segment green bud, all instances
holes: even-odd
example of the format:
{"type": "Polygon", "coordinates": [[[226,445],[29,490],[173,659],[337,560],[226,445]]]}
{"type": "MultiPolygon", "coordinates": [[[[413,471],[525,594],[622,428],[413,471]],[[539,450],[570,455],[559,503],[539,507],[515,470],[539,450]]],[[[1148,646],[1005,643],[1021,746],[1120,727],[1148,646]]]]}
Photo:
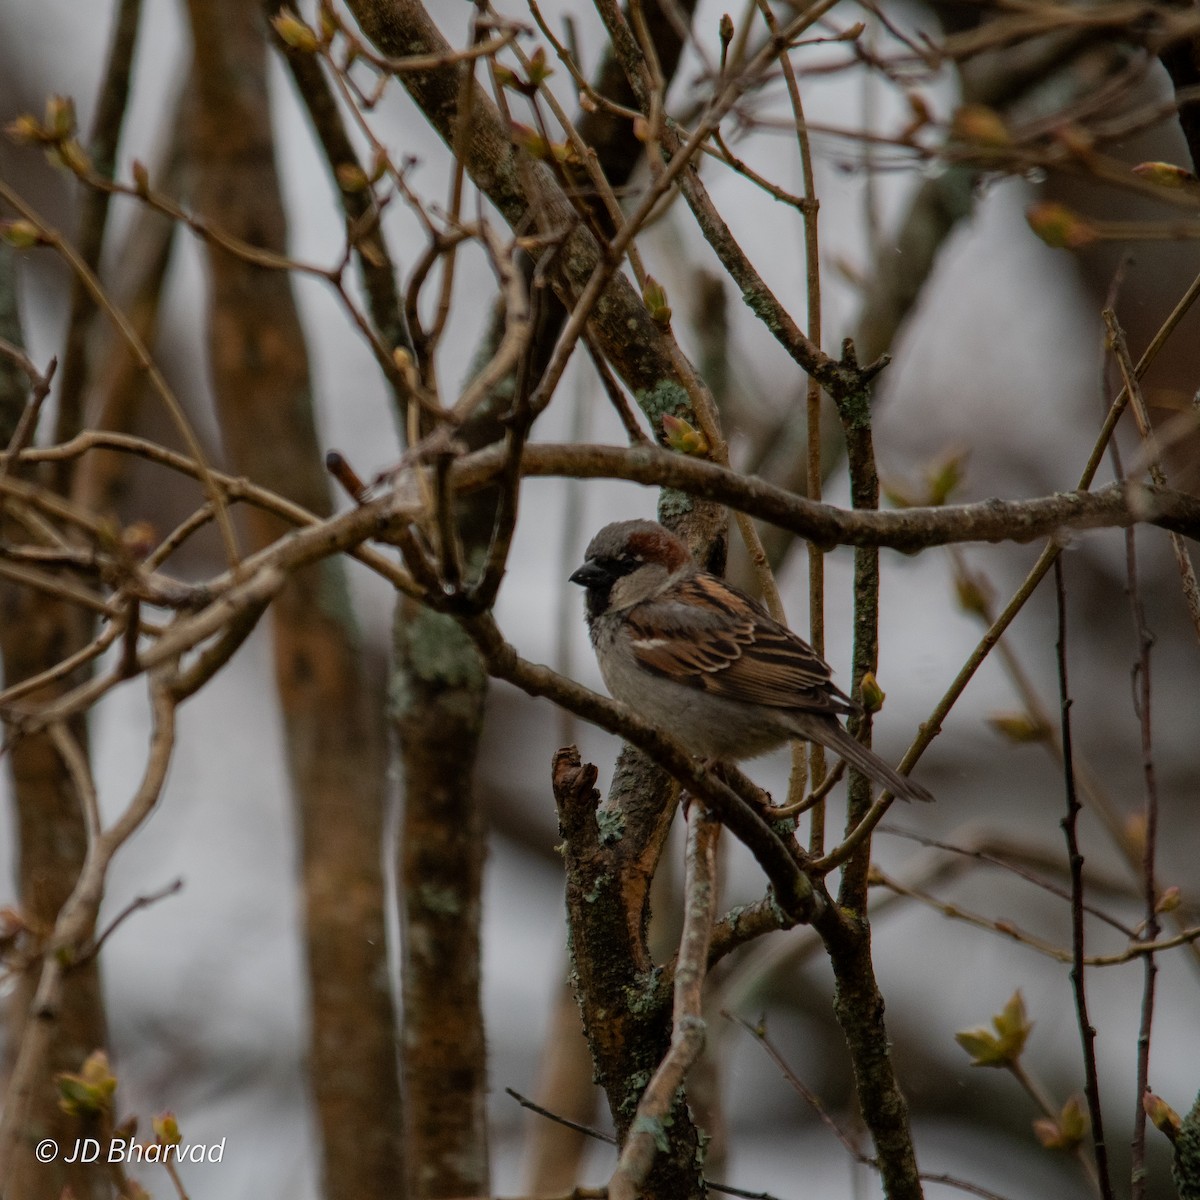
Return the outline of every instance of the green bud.
{"type": "Polygon", "coordinates": [[[1078,1097],[1071,1097],[1064,1106],[1057,1118],[1039,1118],[1033,1122],[1034,1134],[1045,1148],[1072,1152],[1079,1146],[1087,1132],[1088,1122],[1078,1097]]]}
{"type": "Polygon", "coordinates": [[[1033,1026],[1027,1018],[1022,996],[1018,989],[999,1013],[992,1017],[992,1031],[984,1027],[956,1032],[956,1042],[971,1056],[972,1066],[1006,1068],[1018,1062],[1033,1026]]]}
{"type": "Polygon", "coordinates": [[[106,1054],[98,1049],[88,1056],[78,1073],[60,1073],[55,1078],[59,1091],[59,1108],[71,1115],[97,1115],[110,1110],[112,1097],[116,1088],[117,1080],[110,1067],[106,1054]]]}
{"type": "Polygon", "coordinates": [[[45,240],[40,230],[32,222],[22,219],[0,221],[0,238],[9,245],[17,249],[25,249],[44,244],[45,240]]]}
{"type": "Polygon", "coordinates": [[[1001,735],[1016,743],[1036,743],[1044,741],[1048,735],[1047,727],[1027,712],[1010,712],[1008,713],[995,713],[987,718],[989,724],[1001,735]]]}
{"type": "Polygon", "coordinates": [[[861,700],[865,711],[870,714],[877,713],[881,709],[886,698],[886,694],[880,686],[873,672],[865,672],[861,682],[861,700]]]}
{"type": "Polygon", "coordinates": [[[547,59],[544,47],[539,46],[531,56],[528,71],[528,78],[531,86],[538,87],[555,72],[547,64],[547,59]]]}
{"type": "Polygon", "coordinates": [[[1198,183],[1197,176],[1187,169],[1171,163],[1156,161],[1147,161],[1132,167],[1132,173],[1141,178],[1165,188],[1181,189],[1198,183]]]}
{"type": "Polygon", "coordinates": [[[151,1123],[157,1141],[164,1145],[179,1145],[182,1141],[182,1136],[174,1113],[169,1110],[151,1119],[151,1123]]]}
{"type": "Polygon", "coordinates": [[[650,316],[654,323],[662,328],[666,328],[670,325],[672,313],[664,287],[652,276],[647,275],[642,291],[642,297],[650,316]]]}

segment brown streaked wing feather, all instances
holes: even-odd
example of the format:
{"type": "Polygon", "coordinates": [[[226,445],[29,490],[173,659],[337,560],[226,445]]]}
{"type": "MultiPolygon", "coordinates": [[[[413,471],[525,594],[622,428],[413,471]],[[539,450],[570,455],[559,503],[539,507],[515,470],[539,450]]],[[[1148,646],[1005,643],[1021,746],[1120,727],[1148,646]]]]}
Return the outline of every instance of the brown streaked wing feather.
{"type": "Polygon", "coordinates": [[[805,643],[724,582],[705,573],[677,583],[671,601],[662,596],[630,611],[635,658],[647,669],[731,700],[783,708],[835,713],[851,711],[855,705],[831,683],[831,669],[805,643]]]}

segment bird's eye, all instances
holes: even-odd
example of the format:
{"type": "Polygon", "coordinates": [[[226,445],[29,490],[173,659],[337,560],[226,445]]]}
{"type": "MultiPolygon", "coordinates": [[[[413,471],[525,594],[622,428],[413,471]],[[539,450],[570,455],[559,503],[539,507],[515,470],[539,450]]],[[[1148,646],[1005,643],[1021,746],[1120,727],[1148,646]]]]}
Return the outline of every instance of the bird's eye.
{"type": "Polygon", "coordinates": [[[594,566],[605,573],[611,579],[616,579],[629,574],[637,568],[638,562],[630,554],[623,553],[616,555],[607,555],[598,557],[593,560],[594,566]]]}

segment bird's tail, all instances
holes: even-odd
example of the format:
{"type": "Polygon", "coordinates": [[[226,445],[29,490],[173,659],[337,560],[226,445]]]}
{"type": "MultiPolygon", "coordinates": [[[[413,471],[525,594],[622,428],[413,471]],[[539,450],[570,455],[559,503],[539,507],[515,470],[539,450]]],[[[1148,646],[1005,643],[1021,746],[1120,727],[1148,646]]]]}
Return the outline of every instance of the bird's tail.
{"type": "Polygon", "coordinates": [[[820,718],[820,732],[815,738],[842,758],[850,765],[859,769],[875,782],[903,799],[927,802],[933,801],[934,797],[928,790],[905,776],[901,775],[870,749],[852,737],[836,718],[820,718]]]}

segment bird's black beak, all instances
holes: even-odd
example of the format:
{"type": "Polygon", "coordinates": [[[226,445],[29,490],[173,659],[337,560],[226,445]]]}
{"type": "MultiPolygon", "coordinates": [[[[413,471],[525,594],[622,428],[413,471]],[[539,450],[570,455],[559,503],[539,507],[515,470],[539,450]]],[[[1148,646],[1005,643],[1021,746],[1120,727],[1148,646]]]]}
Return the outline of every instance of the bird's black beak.
{"type": "Polygon", "coordinates": [[[588,560],[569,577],[569,581],[589,589],[612,582],[610,572],[592,560],[588,560]]]}

